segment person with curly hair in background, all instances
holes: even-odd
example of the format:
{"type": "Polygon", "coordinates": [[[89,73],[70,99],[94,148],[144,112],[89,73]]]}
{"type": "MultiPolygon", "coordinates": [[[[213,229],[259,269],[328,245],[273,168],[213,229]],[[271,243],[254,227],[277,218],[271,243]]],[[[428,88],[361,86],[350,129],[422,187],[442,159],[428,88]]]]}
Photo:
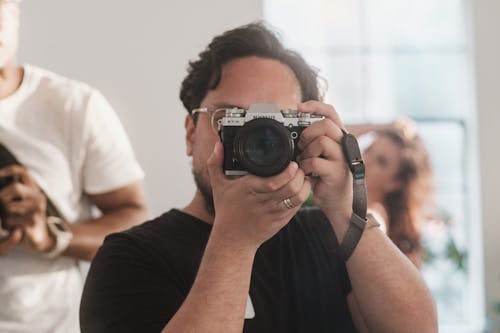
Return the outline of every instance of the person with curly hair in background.
{"type": "Polygon", "coordinates": [[[369,142],[363,154],[366,165],[366,179],[369,211],[384,222],[387,235],[403,253],[419,268],[422,264],[424,253],[421,240],[422,234],[422,225],[429,213],[432,201],[432,170],[428,151],[422,139],[417,135],[415,124],[410,118],[399,118],[391,124],[371,125],[354,125],[348,127],[351,132],[361,137],[361,142],[368,138],[369,142]]]}

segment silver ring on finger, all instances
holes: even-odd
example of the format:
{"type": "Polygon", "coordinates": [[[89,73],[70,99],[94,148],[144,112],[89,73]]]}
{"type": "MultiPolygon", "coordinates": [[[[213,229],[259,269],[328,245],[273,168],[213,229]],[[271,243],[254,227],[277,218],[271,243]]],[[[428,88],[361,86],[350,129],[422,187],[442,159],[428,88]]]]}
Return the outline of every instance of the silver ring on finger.
{"type": "Polygon", "coordinates": [[[287,209],[291,209],[295,208],[295,206],[291,200],[291,198],[287,198],[283,200],[283,203],[287,209]]]}

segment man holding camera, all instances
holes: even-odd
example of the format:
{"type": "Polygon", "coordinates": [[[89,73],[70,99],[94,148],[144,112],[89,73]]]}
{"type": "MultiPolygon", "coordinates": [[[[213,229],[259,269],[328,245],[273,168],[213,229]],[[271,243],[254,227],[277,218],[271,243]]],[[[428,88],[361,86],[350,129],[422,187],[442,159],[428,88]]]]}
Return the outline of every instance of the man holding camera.
{"type": "Polygon", "coordinates": [[[135,158],[125,133],[115,113],[101,94],[85,84],[67,79],[34,66],[16,64],[20,9],[18,0],[0,0],[0,245],[0,333],[21,332],[62,333],[79,332],[78,309],[84,279],[79,266],[80,260],[91,260],[108,233],[125,229],[146,220],[147,214],[142,182],[143,172],[135,158]],[[93,212],[96,206],[103,214],[98,218],[93,212]]]}
{"type": "MultiPolygon", "coordinates": [[[[430,294],[416,269],[379,229],[376,222],[365,218],[362,160],[333,107],[320,101],[316,74],[299,55],[284,48],[274,34],[261,24],[251,24],[227,32],[214,39],[198,60],[191,62],[181,89],[181,98],[189,114],[185,120],[187,153],[191,157],[197,190],[192,201],[181,210],[174,209],[154,220],[125,232],[108,237],[92,264],[85,286],[80,312],[82,332],[430,332],[437,332],[436,312],[430,294]],[[257,163],[268,159],[270,149],[279,156],[283,149],[266,136],[254,141],[248,137],[242,139],[243,128],[254,122],[249,119],[236,132],[234,142],[245,141],[242,151],[219,141],[219,135],[230,123],[238,121],[234,113],[248,114],[263,107],[262,113],[276,113],[273,104],[284,115],[290,110],[298,110],[293,125],[303,126],[296,142],[301,156],[288,162],[283,169],[264,177],[251,174],[232,176],[230,171],[252,171],[239,168],[242,155],[257,163]],[[311,191],[317,208],[300,209],[311,191]],[[305,114],[321,116],[319,121],[305,121],[305,114]],[[227,165],[238,160],[237,167],[227,169],[227,165]]],[[[270,114],[263,118],[278,119],[270,114]]]]}

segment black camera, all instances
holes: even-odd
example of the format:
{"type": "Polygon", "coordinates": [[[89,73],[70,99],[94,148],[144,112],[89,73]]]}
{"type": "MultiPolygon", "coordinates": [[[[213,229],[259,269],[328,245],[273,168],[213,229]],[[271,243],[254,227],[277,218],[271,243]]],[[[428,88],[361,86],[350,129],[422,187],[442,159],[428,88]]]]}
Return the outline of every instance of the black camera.
{"type": "Polygon", "coordinates": [[[296,161],[300,153],[297,143],[303,130],[315,122],[324,118],[319,115],[297,112],[299,111],[291,109],[280,110],[274,103],[257,103],[251,105],[248,109],[232,108],[225,109],[225,116],[218,122],[218,129],[224,148],[224,160],[223,167],[225,175],[244,175],[249,173],[263,177],[271,176],[279,173],[285,169],[291,161],[296,161]]]}
{"type": "MultiPolygon", "coordinates": [[[[4,238],[8,236],[8,233],[6,233],[2,230],[6,230],[10,229],[4,226],[4,220],[6,216],[5,210],[2,204],[0,204],[0,239],[4,238]]],[[[16,175],[12,176],[10,176],[0,177],[0,189],[1,189],[15,182],[20,181],[20,177],[16,175]]]]}
{"type": "Polygon", "coordinates": [[[6,176],[4,177],[0,177],[0,189],[13,183],[19,180],[19,177],[17,176],[6,176]]]}

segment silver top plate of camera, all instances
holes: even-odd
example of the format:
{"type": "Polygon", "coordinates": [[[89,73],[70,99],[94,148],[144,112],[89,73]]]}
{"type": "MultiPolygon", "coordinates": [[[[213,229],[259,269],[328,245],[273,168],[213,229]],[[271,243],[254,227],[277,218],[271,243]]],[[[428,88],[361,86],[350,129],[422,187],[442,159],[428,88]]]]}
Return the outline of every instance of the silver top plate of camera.
{"type": "Polygon", "coordinates": [[[293,109],[285,109],[281,110],[278,106],[272,103],[256,103],[251,105],[248,109],[234,108],[230,108],[226,109],[225,117],[222,118],[220,125],[225,126],[242,126],[246,123],[254,119],[261,118],[272,119],[281,123],[285,126],[308,126],[317,121],[323,119],[323,116],[307,113],[303,113],[293,109]]]}

